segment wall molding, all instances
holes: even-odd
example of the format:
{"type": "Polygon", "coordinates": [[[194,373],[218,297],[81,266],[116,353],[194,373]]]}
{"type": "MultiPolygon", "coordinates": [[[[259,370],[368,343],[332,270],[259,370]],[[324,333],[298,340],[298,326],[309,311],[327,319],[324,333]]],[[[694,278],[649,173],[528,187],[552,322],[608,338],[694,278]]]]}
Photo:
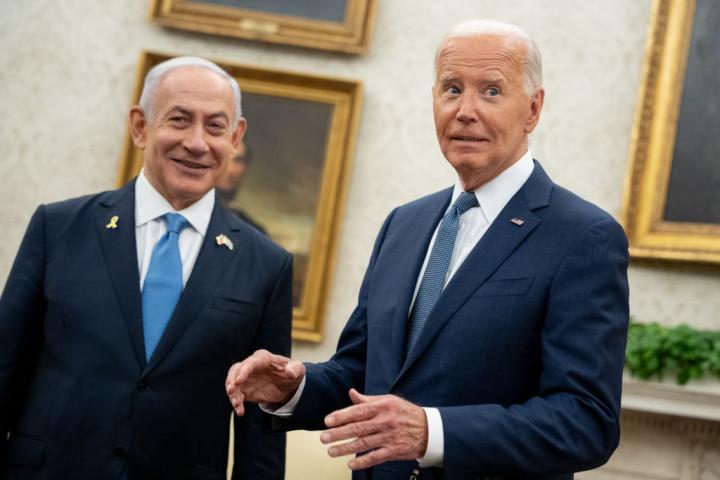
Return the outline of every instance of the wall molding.
{"type": "Polygon", "coordinates": [[[657,433],[674,435],[686,437],[689,441],[712,442],[716,442],[720,446],[720,422],[655,413],[651,412],[623,409],[621,416],[622,429],[647,430],[657,433]]]}
{"type": "Polygon", "coordinates": [[[692,381],[684,386],[677,385],[670,380],[660,382],[656,381],[642,381],[631,378],[626,374],[623,383],[622,408],[626,410],[655,413],[679,417],[692,418],[720,422],[720,382],[714,379],[709,379],[701,381],[692,381]]]}

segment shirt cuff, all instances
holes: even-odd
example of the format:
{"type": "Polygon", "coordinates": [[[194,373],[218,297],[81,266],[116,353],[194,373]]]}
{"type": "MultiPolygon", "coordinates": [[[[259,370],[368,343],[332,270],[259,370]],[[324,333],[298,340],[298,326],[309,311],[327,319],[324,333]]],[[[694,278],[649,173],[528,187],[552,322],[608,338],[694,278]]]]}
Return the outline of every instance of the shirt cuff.
{"type": "Polygon", "coordinates": [[[419,464],[421,468],[434,467],[442,467],[444,456],[444,434],[442,420],[441,416],[437,408],[430,408],[422,407],[425,412],[428,426],[428,437],[427,448],[424,456],[418,459],[419,464]]]}
{"type": "Polygon", "coordinates": [[[280,417],[290,417],[293,413],[299,401],[305,385],[306,377],[304,376],[296,392],[287,403],[277,408],[272,408],[277,404],[265,403],[260,403],[259,406],[262,411],[280,417]]]}

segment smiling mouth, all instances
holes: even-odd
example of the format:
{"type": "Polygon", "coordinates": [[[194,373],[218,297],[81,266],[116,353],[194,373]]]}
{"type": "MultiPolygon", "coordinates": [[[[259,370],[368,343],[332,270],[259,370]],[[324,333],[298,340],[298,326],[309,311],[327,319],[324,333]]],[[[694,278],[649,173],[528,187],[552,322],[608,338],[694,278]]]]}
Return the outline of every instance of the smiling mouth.
{"type": "Polygon", "coordinates": [[[451,136],[451,140],[455,141],[468,142],[484,142],[488,141],[487,139],[478,137],[466,136],[451,136]]]}
{"type": "Polygon", "coordinates": [[[187,160],[179,159],[172,158],[171,160],[181,165],[191,169],[201,170],[210,168],[209,166],[187,160]]]}

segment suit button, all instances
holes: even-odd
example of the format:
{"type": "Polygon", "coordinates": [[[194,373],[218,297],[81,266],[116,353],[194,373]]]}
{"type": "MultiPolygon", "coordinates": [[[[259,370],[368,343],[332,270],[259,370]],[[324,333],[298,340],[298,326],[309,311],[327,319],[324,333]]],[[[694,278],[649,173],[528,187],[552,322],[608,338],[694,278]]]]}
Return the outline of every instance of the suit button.
{"type": "Polygon", "coordinates": [[[149,390],[150,386],[146,383],[142,381],[139,381],[137,384],[137,390],[140,392],[145,392],[149,390]]]}
{"type": "Polygon", "coordinates": [[[127,451],[124,449],[120,447],[115,447],[112,452],[112,454],[113,458],[117,460],[121,460],[125,459],[127,455],[127,451]]]}

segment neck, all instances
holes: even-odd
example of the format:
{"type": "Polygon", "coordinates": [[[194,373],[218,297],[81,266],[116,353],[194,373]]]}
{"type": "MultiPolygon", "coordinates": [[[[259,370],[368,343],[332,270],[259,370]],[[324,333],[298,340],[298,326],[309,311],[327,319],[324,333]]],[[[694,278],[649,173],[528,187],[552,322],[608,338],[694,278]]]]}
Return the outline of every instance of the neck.
{"type": "Polygon", "coordinates": [[[517,163],[528,151],[526,146],[519,155],[515,155],[513,160],[503,162],[494,169],[490,171],[464,170],[458,170],[457,173],[464,191],[474,191],[493,180],[505,171],[517,163]]]}

